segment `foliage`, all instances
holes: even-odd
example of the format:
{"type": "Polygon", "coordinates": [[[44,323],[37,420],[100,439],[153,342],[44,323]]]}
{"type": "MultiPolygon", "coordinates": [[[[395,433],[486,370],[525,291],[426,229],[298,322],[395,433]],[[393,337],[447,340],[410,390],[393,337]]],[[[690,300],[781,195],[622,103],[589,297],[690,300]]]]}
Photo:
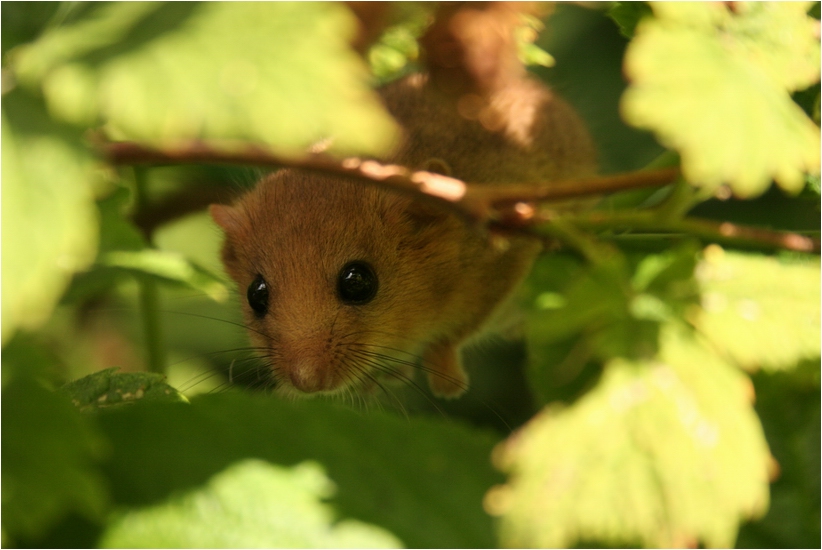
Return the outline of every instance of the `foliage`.
{"type": "Polygon", "coordinates": [[[126,514],[114,521],[102,540],[102,546],[116,548],[140,546],[159,547],[209,546],[254,548],[323,547],[346,548],[379,547],[396,548],[401,542],[383,530],[351,520],[334,523],[331,508],[318,500],[333,495],[333,485],[316,463],[303,463],[291,469],[274,466],[266,462],[250,459],[230,467],[215,476],[202,488],[158,506],[126,514]],[[218,517],[208,511],[215,508],[223,510],[218,517]]]}
{"type": "Polygon", "coordinates": [[[768,450],[757,418],[750,407],[750,382],[734,368],[718,359],[702,342],[673,325],[665,325],[661,333],[659,354],[651,360],[614,359],[605,365],[602,381],[568,410],[544,410],[502,448],[497,463],[510,475],[509,484],[496,490],[493,496],[498,502],[494,511],[503,516],[501,535],[504,545],[512,547],[562,547],[584,538],[610,543],[659,547],[692,546],[698,540],[711,547],[727,547],[733,544],[739,517],[761,517],[768,504],[768,450]]]}
{"type": "MultiPolygon", "coordinates": [[[[546,21],[526,20],[519,37],[522,57],[568,79],[556,85],[587,116],[607,170],[645,168],[661,147],[616,119],[648,131],[680,158],[684,179],[665,191],[625,193],[603,202],[593,217],[568,213],[537,229],[565,246],[540,258],[518,297],[525,316],[526,366],[481,349],[487,364],[471,373],[476,387],[456,405],[398,390],[367,409],[316,400],[292,403],[244,390],[197,396],[182,389],[259,384],[248,358],[224,350],[249,351],[218,260],[219,232],[202,212],[148,232],[134,223],[138,213],[189,199],[214,184],[229,198],[245,176],[218,167],[114,169],[94,159],[95,132],[169,149],[197,139],[223,151],[262,145],[282,155],[296,155],[316,141],[333,135],[332,153],[379,153],[397,131],[369,88],[368,67],[348,46],[356,23],[344,5],[329,3],[2,3],[3,24],[3,256],[2,533],[4,546],[145,546],[458,547],[603,545],[819,546],[819,436],[820,266],[818,254],[774,252],[766,241],[749,240],[743,252],[727,236],[740,224],[819,235],[819,8],[811,3],[619,3],[604,11],[562,5],[546,21]],[[158,333],[143,335],[132,313],[140,303],[144,326],[162,327],[170,358],[166,375],[137,372],[158,346],[158,333]],[[714,232],[692,231],[688,212],[723,222],[714,232]],[[726,185],[736,197],[758,200],[717,200],[726,185]],[[626,136],[624,149],[608,146],[612,135],[626,136]],[[147,287],[162,291],[146,300],[147,287]]],[[[413,69],[430,9],[413,5],[397,9],[386,32],[368,54],[376,81],[413,69]]]]}
{"type": "Polygon", "coordinates": [[[818,35],[819,23],[806,15],[811,3],[739,3],[735,9],[719,3],[654,3],[654,17],[640,23],[626,55],[625,66],[631,85],[623,98],[622,108],[627,121],[637,126],[657,131],[663,144],[680,151],[684,175],[690,182],[712,188],[726,182],[739,197],[750,197],[762,193],[773,179],[787,191],[799,192],[805,184],[804,172],[818,171],[820,160],[819,130],[787,94],[805,88],[819,80],[820,52],[818,35]]]}

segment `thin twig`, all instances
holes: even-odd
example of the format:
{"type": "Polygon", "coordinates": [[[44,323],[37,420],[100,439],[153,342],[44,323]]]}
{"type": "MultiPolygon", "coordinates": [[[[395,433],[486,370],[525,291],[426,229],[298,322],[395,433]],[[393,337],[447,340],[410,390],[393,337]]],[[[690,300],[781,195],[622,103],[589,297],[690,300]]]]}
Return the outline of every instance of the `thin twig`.
{"type": "MultiPolygon", "coordinates": [[[[251,147],[231,151],[218,149],[202,143],[175,149],[154,149],[130,142],[97,142],[97,147],[103,157],[116,165],[225,164],[296,168],[350,178],[413,195],[418,198],[435,202],[475,224],[489,224],[498,230],[507,230],[544,237],[531,229],[545,220],[535,214],[537,204],[605,194],[634,189],[665,186],[677,180],[681,176],[678,168],[644,170],[609,176],[596,176],[573,180],[499,186],[470,185],[456,179],[424,171],[413,171],[403,166],[356,158],[337,160],[321,154],[290,158],[277,156],[261,148],[251,147]]],[[[717,241],[752,245],[767,248],[819,253],[820,239],[787,232],[782,232],[722,222],[685,218],[663,220],[651,212],[625,213],[608,213],[594,212],[584,215],[568,215],[567,220],[581,227],[597,230],[618,229],[686,233],[717,241]]]]}
{"type": "Polygon", "coordinates": [[[278,156],[259,148],[249,148],[229,152],[198,143],[184,148],[157,150],[130,142],[111,142],[97,144],[106,160],[116,165],[218,164],[254,165],[268,167],[289,167],[348,177],[400,191],[431,197],[440,202],[450,203],[463,216],[480,223],[486,222],[493,212],[520,202],[548,202],[670,184],[680,175],[677,168],[631,172],[614,176],[600,176],[562,181],[507,185],[503,187],[468,185],[460,180],[424,171],[413,171],[403,166],[356,158],[338,160],[320,155],[287,158],[278,156]]]}
{"type": "Polygon", "coordinates": [[[570,221],[579,227],[594,230],[608,229],[613,230],[632,230],[689,234],[714,241],[743,245],[755,245],[760,248],[781,249],[803,252],[820,253],[820,239],[791,232],[776,231],[758,227],[744,226],[728,222],[691,218],[667,220],[661,219],[652,212],[620,213],[610,213],[594,212],[587,214],[573,217],[570,221]]]}

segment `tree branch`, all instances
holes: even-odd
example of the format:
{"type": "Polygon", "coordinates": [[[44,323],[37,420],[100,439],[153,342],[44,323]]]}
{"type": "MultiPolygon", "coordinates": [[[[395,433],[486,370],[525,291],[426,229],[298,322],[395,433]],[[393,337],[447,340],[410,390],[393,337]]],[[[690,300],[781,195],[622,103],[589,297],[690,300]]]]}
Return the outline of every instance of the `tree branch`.
{"type": "Polygon", "coordinates": [[[253,165],[265,167],[288,167],[353,178],[399,191],[420,194],[451,204],[462,214],[477,222],[487,222],[493,210],[501,210],[521,202],[546,202],[598,195],[633,189],[664,186],[675,181],[679,174],[678,168],[631,172],[614,176],[600,176],[555,182],[542,182],[530,184],[515,184],[498,187],[471,185],[456,179],[425,171],[413,171],[403,166],[356,158],[337,160],[320,154],[291,158],[276,156],[262,149],[250,147],[244,150],[229,152],[198,143],[185,148],[158,150],[130,142],[104,142],[96,144],[104,159],[115,165],[220,164],[253,165]]]}
{"type": "Polygon", "coordinates": [[[582,228],[593,230],[635,230],[654,232],[685,233],[712,241],[771,249],[781,249],[816,253],[820,253],[820,239],[791,232],[776,231],[757,227],[737,225],[730,222],[719,222],[710,220],[690,218],[667,220],[660,219],[654,212],[614,213],[593,212],[588,214],[573,217],[570,221],[582,228]]]}
{"type": "MultiPolygon", "coordinates": [[[[679,168],[644,170],[609,176],[597,176],[572,180],[500,186],[469,185],[462,181],[435,173],[411,170],[403,166],[356,158],[338,160],[322,155],[312,155],[296,158],[279,157],[261,148],[249,147],[243,150],[225,151],[200,143],[177,149],[154,149],[130,142],[98,142],[95,146],[107,161],[115,165],[219,164],[254,165],[263,167],[294,168],[356,179],[365,183],[411,194],[420,199],[438,203],[472,223],[493,225],[495,229],[538,235],[532,228],[539,223],[549,221],[536,214],[535,204],[595,196],[627,190],[663,186],[675,182],[680,175],[679,168]]],[[[751,245],[772,249],[782,249],[819,253],[820,239],[792,233],[736,225],[731,223],[692,219],[662,220],[651,212],[605,214],[600,211],[587,214],[569,216],[568,220],[590,229],[618,229],[678,232],[692,234],[712,240],[751,245]]]]}

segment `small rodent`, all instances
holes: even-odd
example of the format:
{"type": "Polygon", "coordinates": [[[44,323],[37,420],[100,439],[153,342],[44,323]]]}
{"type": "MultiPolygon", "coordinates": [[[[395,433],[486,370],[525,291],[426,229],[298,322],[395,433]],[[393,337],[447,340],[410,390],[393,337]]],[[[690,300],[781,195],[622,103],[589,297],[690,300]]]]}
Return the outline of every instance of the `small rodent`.
{"type": "MultiPolygon", "coordinates": [[[[459,353],[466,341],[488,327],[495,313],[526,275],[541,246],[534,240],[513,237],[503,250],[455,215],[418,202],[408,196],[352,180],[285,168],[268,176],[231,206],[211,205],[211,216],[226,234],[222,254],[225,268],[247,298],[243,307],[251,339],[260,349],[279,390],[288,393],[335,393],[373,388],[393,379],[410,380],[415,365],[427,372],[430,389],[440,397],[457,397],[465,391],[468,381],[459,353]]],[[[474,94],[442,89],[433,76],[411,75],[380,90],[389,111],[402,124],[407,137],[395,155],[384,160],[419,169],[444,164],[452,176],[473,184],[544,182],[588,175],[595,171],[594,148],[584,125],[568,104],[522,70],[501,84],[474,94]]]]}

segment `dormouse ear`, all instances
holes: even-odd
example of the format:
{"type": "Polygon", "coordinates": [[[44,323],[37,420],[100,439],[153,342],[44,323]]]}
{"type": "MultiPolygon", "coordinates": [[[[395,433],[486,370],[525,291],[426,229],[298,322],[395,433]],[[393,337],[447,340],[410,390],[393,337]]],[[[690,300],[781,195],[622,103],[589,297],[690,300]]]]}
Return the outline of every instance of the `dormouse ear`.
{"type": "Polygon", "coordinates": [[[443,159],[436,157],[432,157],[425,160],[420,168],[422,170],[447,176],[451,176],[452,171],[450,165],[443,159]]]}
{"type": "Polygon", "coordinates": [[[441,223],[449,215],[446,209],[425,201],[416,200],[412,198],[397,195],[393,200],[387,200],[381,211],[381,218],[387,227],[405,227],[409,235],[417,235],[426,229],[441,223]]]}
{"type": "Polygon", "coordinates": [[[449,215],[448,211],[444,208],[424,201],[416,200],[411,201],[406,209],[405,214],[419,225],[424,226],[432,225],[442,221],[449,215]]]}
{"type": "Polygon", "coordinates": [[[218,225],[222,228],[224,232],[229,234],[237,231],[239,224],[236,209],[228,205],[216,204],[212,204],[209,208],[210,215],[217,225],[218,225]]]}

